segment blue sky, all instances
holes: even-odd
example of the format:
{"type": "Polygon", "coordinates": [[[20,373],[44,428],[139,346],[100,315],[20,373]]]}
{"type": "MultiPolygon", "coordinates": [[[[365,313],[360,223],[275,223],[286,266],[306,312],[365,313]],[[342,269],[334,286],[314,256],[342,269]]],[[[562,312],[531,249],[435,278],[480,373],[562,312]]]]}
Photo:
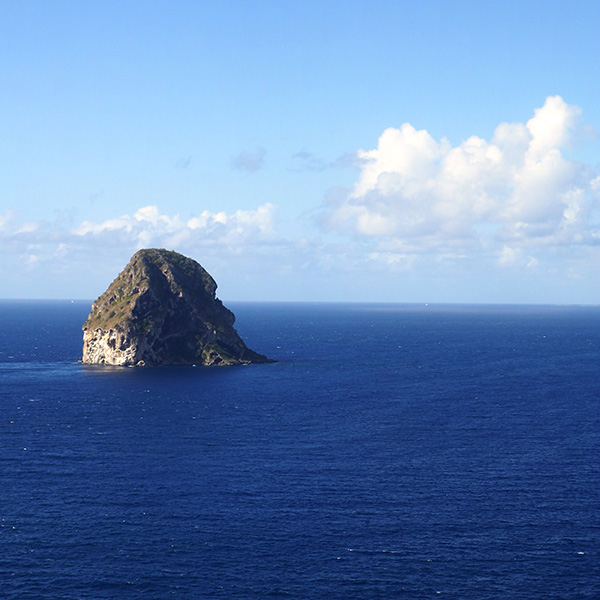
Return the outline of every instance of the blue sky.
{"type": "Polygon", "coordinates": [[[96,298],[140,247],[166,247],[194,257],[216,278],[223,300],[435,302],[598,303],[600,248],[600,79],[598,75],[600,4],[596,2],[480,2],[246,1],[242,2],[160,1],[7,1],[0,3],[0,298],[96,298]]]}

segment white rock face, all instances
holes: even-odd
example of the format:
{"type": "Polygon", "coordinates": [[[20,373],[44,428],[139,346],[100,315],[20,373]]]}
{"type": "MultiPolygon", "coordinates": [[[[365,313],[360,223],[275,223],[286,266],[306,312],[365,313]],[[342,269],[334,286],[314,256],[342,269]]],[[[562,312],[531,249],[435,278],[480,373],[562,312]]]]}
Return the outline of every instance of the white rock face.
{"type": "Polygon", "coordinates": [[[122,366],[138,365],[141,361],[141,348],[127,336],[120,332],[113,329],[106,331],[102,329],[96,329],[94,330],[85,330],[83,337],[84,344],[82,361],[86,363],[122,366]]]}

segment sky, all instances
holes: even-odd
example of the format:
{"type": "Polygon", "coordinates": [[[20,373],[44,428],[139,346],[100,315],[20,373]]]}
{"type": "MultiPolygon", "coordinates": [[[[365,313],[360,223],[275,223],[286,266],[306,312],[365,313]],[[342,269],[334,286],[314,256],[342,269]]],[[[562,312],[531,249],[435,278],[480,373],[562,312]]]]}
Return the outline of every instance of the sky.
{"type": "Polygon", "coordinates": [[[600,304],[600,79],[598,75],[600,4],[596,1],[459,1],[247,0],[243,1],[129,0],[0,0],[0,298],[94,299],[102,293],[138,248],[169,248],[196,259],[216,278],[223,301],[302,301],[600,304]]]}

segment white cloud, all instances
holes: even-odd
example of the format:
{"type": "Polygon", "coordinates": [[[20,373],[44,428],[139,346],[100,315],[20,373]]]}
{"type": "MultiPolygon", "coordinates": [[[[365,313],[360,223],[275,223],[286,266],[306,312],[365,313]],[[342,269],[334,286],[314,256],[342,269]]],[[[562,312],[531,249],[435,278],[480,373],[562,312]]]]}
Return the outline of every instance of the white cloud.
{"type": "Polygon", "coordinates": [[[39,223],[33,222],[26,222],[22,224],[21,224],[15,232],[17,234],[25,234],[34,232],[38,229],[39,225],[39,223]]]}
{"type": "Polygon", "coordinates": [[[532,269],[538,266],[539,262],[535,257],[529,256],[525,253],[523,249],[514,247],[504,246],[501,251],[496,262],[503,267],[525,267],[532,269]]]}
{"type": "Polygon", "coordinates": [[[562,146],[567,143],[575,125],[576,120],[582,111],[577,107],[567,105],[560,96],[547,97],[544,107],[535,109],[533,118],[527,122],[527,128],[531,136],[531,142],[529,146],[529,153],[533,156],[541,156],[545,153],[562,146]]]}
{"type": "Polygon", "coordinates": [[[0,215],[0,249],[3,253],[12,255],[29,268],[37,264],[52,263],[57,268],[56,260],[77,260],[77,256],[96,253],[109,254],[126,254],[145,247],[166,247],[189,253],[197,252],[222,256],[239,256],[244,254],[269,252],[274,245],[285,246],[288,242],[279,236],[275,226],[276,207],[267,203],[252,210],[239,210],[233,213],[203,211],[199,216],[183,219],[178,215],[163,214],[157,206],[145,206],[129,214],[99,222],[84,221],[72,229],[66,229],[62,222],[21,222],[11,214],[0,215]]]}
{"type": "MultiPolygon", "coordinates": [[[[187,216],[162,211],[157,205],[144,206],[104,220],[85,220],[73,227],[59,217],[54,222],[22,221],[15,212],[0,213],[0,250],[3,256],[3,277],[23,287],[20,273],[27,272],[32,294],[48,295],[36,289],[43,280],[51,294],[57,281],[63,282],[60,292],[93,296],[136,250],[143,247],[167,247],[196,258],[216,272],[229,292],[246,298],[246,286],[255,287],[254,298],[314,299],[318,298],[411,300],[419,297],[444,301],[569,300],[598,301],[594,270],[600,258],[600,174],[588,166],[569,160],[564,154],[572,140],[579,110],[552,96],[526,123],[500,123],[489,140],[475,135],[454,146],[408,124],[382,132],[377,148],[356,153],[359,175],[352,189],[334,188],[329,193],[326,220],[332,233],[316,235],[304,230],[297,239],[284,239],[277,230],[277,210],[270,202],[252,209],[227,212],[203,210],[187,216]]],[[[310,161],[311,154],[298,157],[310,161]]]]}
{"type": "MultiPolygon", "coordinates": [[[[363,162],[359,178],[350,192],[330,202],[325,220],[330,228],[372,239],[377,251],[426,253],[433,252],[440,254],[464,250],[496,253],[500,264],[515,264],[519,247],[547,247],[574,244],[597,244],[600,235],[598,224],[593,217],[600,199],[600,178],[591,168],[565,158],[563,152],[572,138],[581,109],[567,104],[558,96],[549,97],[526,123],[500,123],[489,141],[475,135],[454,147],[445,139],[437,141],[425,130],[418,131],[407,122],[398,129],[391,128],[382,132],[376,149],[357,152],[363,162]]],[[[528,256],[518,263],[536,265],[536,257],[528,256]]]]}
{"type": "Polygon", "coordinates": [[[360,197],[375,189],[379,189],[383,194],[390,194],[413,181],[421,179],[428,179],[434,174],[435,164],[443,154],[448,144],[444,140],[438,144],[425,130],[417,131],[410,124],[406,123],[399,129],[389,128],[380,135],[378,149],[370,151],[359,150],[358,155],[364,162],[361,178],[355,187],[352,197],[360,197]]]}
{"type": "Polygon", "coordinates": [[[12,219],[12,215],[11,212],[8,212],[4,214],[0,214],[0,233],[7,229],[8,229],[8,225],[11,219],[12,219]]]}
{"type": "Polygon", "coordinates": [[[178,215],[163,215],[157,206],[148,206],[140,208],[132,215],[125,215],[99,223],[85,221],[72,230],[72,234],[82,242],[87,241],[96,244],[100,238],[139,247],[158,246],[178,247],[183,246],[190,247],[211,245],[230,246],[234,249],[246,244],[272,242],[278,237],[275,228],[275,206],[268,202],[254,210],[239,210],[233,213],[203,211],[200,215],[184,220],[178,215]]]}
{"type": "Polygon", "coordinates": [[[367,257],[368,261],[375,263],[381,263],[393,271],[402,271],[409,270],[412,268],[415,261],[415,254],[406,254],[390,252],[370,252],[367,257]]]}

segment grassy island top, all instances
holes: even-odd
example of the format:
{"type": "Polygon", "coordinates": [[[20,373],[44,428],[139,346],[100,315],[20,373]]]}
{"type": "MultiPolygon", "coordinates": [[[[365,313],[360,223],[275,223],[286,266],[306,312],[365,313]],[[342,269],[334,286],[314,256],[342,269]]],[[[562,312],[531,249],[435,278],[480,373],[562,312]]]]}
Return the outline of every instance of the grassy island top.
{"type": "Polygon", "coordinates": [[[89,316],[83,326],[84,329],[112,329],[138,318],[134,313],[136,300],[150,289],[159,300],[166,301],[171,294],[181,297],[189,295],[199,301],[203,301],[208,307],[214,303],[217,284],[207,271],[196,261],[174,251],[163,249],[142,249],[135,253],[129,262],[104,293],[94,302],[89,316]]]}

